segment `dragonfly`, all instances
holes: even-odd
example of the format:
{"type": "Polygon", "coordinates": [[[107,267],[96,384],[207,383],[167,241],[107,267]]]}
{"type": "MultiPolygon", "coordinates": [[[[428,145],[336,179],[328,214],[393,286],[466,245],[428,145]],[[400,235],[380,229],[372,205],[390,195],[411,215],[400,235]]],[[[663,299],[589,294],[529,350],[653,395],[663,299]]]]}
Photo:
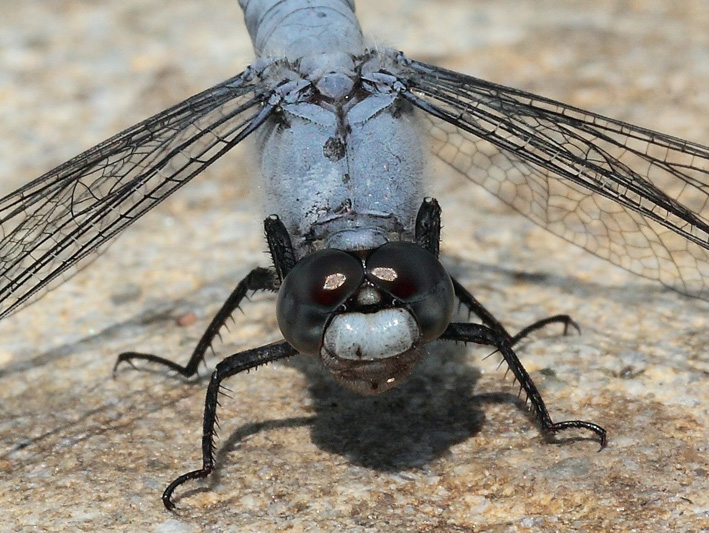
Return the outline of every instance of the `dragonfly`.
{"type": "Polygon", "coordinates": [[[166,508],[175,509],[174,491],[188,481],[209,476],[215,467],[217,409],[223,381],[241,372],[296,355],[316,356],[341,385],[363,394],[380,394],[400,384],[425,354],[426,343],[439,339],[486,345],[498,352],[517,382],[545,438],[573,429],[585,431],[603,447],[608,439],[603,427],[585,420],[553,421],[538,389],[516,353],[515,346],[531,332],[558,322],[566,329],[578,326],[567,314],[546,317],[513,334],[443,267],[438,258],[442,210],[436,199],[423,196],[425,158],[430,153],[546,229],[623,268],[691,296],[707,299],[709,224],[706,216],[709,181],[709,147],[618,121],[536,95],[417,61],[396,50],[366,47],[351,0],[240,0],[257,59],[243,72],[108,139],[0,199],[0,319],[22,309],[90,262],[110,240],[247,138],[256,145],[267,202],[264,227],[273,265],[252,270],[239,282],[210,323],[185,365],[140,351],[120,354],[115,367],[138,361],[164,366],[186,377],[193,376],[229,317],[252,291],[277,292],[276,317],[284,340],[233,354],[217,364],[208,384],[204,410],[201,467],[175,478],[161,495],[166,508]],[[456,300],[477,320],[468,322],[451,321],[456,300]]]}

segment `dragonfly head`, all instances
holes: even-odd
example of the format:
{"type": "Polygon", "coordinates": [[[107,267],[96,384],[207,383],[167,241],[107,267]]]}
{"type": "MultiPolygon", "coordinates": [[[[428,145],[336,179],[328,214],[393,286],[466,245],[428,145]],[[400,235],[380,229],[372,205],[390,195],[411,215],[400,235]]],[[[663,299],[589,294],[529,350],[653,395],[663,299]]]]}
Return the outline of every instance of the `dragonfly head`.
{"type": "Polygon", "coordinates": [[[277,314],[279,326],[286,340],[301,353],[318,355],[336,379],[346,387],[363,394],[376,394],[397,386],[410,372],[421,356],[423,344],[439,337],[450,323],[454,305],[454,294],[451,279],[436,257],[418,245],[407,242],[389,242],[373,250],[362,252],[350,252],[334,249],[325,249],[306,256],[295,265],[284,279],[278,295],[277,314]]]}

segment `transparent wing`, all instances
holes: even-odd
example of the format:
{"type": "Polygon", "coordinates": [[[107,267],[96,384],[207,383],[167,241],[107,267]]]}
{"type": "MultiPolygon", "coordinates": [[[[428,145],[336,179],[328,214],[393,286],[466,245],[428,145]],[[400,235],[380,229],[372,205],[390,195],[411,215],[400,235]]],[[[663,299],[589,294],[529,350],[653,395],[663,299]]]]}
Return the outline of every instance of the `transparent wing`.
{"type": "Polygon", "coordinates": [[[0,200],[0,318],[16,310],[25,303],[43,294],[52,286],[77,270],[80,264],[94,257],[98,248],[187,182],[238,143],[262,123],[274,108],[262,105],[270,96],[260,90],[261,84],[254,70],[249,70],[197,95],[146,120],[101,143],[6,196],[0,200]]]}
{"type": "Polygon", "coordinates": [[[605,117],[538,96],[411,60],[400,55],[396,75],[406,88],[401,95],[425,112],[432,123],[433,150],[439,158],[541,226],[600,257],[642,276],[656,280],[682,293],[709,300],[709,147],[703,146],[605,117]]]}

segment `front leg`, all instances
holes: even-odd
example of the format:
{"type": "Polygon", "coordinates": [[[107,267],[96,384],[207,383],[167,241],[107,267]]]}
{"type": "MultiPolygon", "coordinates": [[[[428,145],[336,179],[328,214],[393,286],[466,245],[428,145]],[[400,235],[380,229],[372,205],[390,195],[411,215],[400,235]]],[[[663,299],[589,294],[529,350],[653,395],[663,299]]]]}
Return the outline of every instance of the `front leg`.
{"type": "MultiPolygon", "coordinates": [[[[565,335],[568,331],[569,325],[580,332],[578,325],[567,315],[556,315],[542,319],[524,328],[514,336],[510,335],[501,323],[468,291],[455,279],[451,277],[454,287],[454,291],[460,302],[468,308],[468,312],[475,315],[489,328],[508,338],[513,346],[532,332],[552,323],[563,323],[565,335]]],[[[416,220],[414,241],[429,252],[438,257],[440,249],[441,215],[441,208],[436,199],[428,197],[424,199],[419,209],[416,220]]]]}
{"type": "Polygon", "coordinates": [[[607,439],[606,430],[594,423],[580,420],[553,422],[550,416],[542,397],[533,381],[512,348],[513,339],[508,335],[486,325],[463,323],[451,323],[440,338],[458,341],[475,343],[493,346],[499,351],[526,395],[526,400],[531,406],[545,436],[549,436],[567,429],[577,428],[589,430],[597,435],[601,445],[601,449],[606,446],[607,439]]]}
{"type": "Polygon", "coordinates": [[[229,377],[265,364],[297,354],[297,351],[286,342],[282,341],[232,355],[220,362],[216,367],[211,377],[206,396],[203,423],[202,450],[202,468],[183,474],[170,483],[163,493],[162,500],[167,510],[172,510],[176,507],[172,501],[172,496],[175,489],[189,480],[207,477],[214,470],[215,462],[215,428],[217,421],[217,408],[219,404],[219,395],[222,381],[229,377]]]}
{"type": "Polygon", "coordinates": [[[194,350],[187,364],[183,366],[168,359],[156,355],[134,352],[124,352],[119,355],[114,366],[114,375],[119,365],[124,362],[132,363],[137,360],[141,360],[165,366],[185,377],[191,377],[197,372],[199,365],[203,360],[206,352],[211,346],[214,339],[231,315],[238,307],[249,291],[255,291],[264,290],[273,291],[277,290],[278,282],[275,272],[271,269],[255,268],[245,278],[241,280],[210,323],[194,350]]]}
{"type": "Polygon", "coordinates": [[[570,326],[580,332],[580,329],[576,322],[568,315],[555,315],[541,319],[524,328],[514,335],[510,335],[501,323],[460,283],[455,278],[451,278],[453,283],[455,293],[461,303],[468,309],[469,313],[473,314],[479,318],[483,324],[503,337],[508,338],[511,347],[516,344],[531,333],[548,325],[554,323],[560,323],[564,325],[564,335],[566,335],[570,326]]]}
{"type": "Polygon", "coordinates": [[[214,338],[218,336],[221,329],[246,296],[249,291],[277,291],[284,277],[293,266],[295,262],[295,257],[290,237],[282,221],[274,214],[265,219],[264,224],[265,234],[274,265],[274,269],[256,268],[240,281],[210,323],[194,350],[187,364],[183,366],[167,359],[156,355],[133,352],[126,352],[119,355],[114,366],[114,376],[118,366],[124,361],[131,363],[136,360],[142,360],[166,366],[185,377],[191,377],[197,372],[199,365],[204,359],[207,349],[211,348],[214,338]]]}

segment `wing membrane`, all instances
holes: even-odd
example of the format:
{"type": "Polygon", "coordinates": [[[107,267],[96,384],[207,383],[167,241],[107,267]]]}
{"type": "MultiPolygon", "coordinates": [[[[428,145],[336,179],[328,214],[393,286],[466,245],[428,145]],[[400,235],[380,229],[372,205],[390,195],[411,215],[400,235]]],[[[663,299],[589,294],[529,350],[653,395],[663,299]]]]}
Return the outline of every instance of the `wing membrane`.
{"type": "Polygon", "coordinates": [[[262,105],[270,95],[259,91],[260,82],[252,68],[154,116],[124,131],[79,155],[0,200],[0,319],[29,301],[44,294],[55,280],[61,282],[78,269],[79,265],[95,256],[98,248],[183,185],[242,140],[266,119],[272,108],[262,105]]]}
{"type": "Polygon", "coordinates": [[[541,226],[597,255],[639,275],[656,280],[681,292],[709,300],[709,148],[701,145],[611,119],[548,99],[408,59],[399,58],[401,71],[395,73],[407,88],[402,95],[427,113],[430,122],[434,153],[442,160],[541,226]]]}

